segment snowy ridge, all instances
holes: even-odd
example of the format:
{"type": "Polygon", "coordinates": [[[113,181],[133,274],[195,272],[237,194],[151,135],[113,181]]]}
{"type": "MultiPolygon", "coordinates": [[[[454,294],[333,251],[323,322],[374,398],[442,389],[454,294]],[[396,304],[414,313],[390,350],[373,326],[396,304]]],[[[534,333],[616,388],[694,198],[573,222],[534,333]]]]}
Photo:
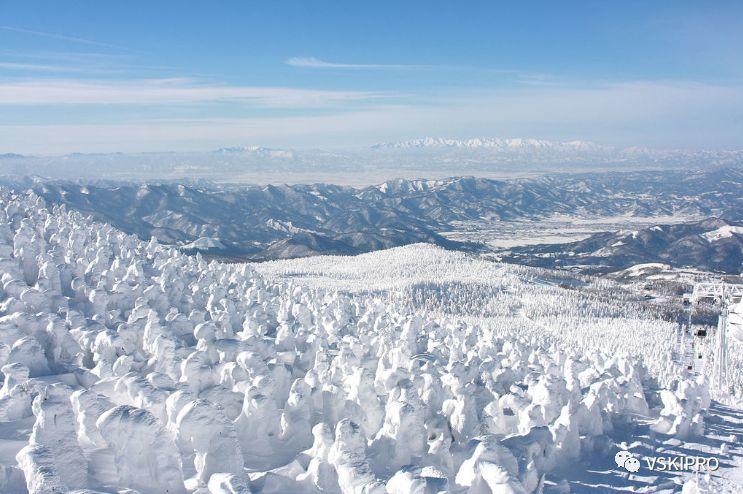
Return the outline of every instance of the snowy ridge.
{"type": "MultiPolygon", "coordinates": [[[[251,265],[213,262],[131,236],[60,206],[48,207],[34,194],[16,195],[0,188],[0,362],[4,380],[0,393],[1,430],[14,430],[24,441],[0,442],[0,493],[86,492],[197,493],[407,493],[420,492],[501,493],[559,492],[590,484],[574,471],[580,462],[609,461],[635,437],[710,441],[713,433],[704,429],[713,405],[705,378],[684,374],[671,357],[670,325],[630,304],[619,318],[617,297],[584,299],[551,284],[542,271],[492,265],[471,293],[455,276],[486,265],[471,265],[465,255],[419,245],[359,258],[333,258],[336,276],[377,277],[387,256],[419,276],[409,291],[349,291],[288,280],[286,276],[313,267],[310,260],[270,264],[261,276],[251,265]],[[442,282],[431,293],[415,292],[426,279],[442,282]],[[459,317],[455,308],[470,310],[478,317],[459,317]],[[606,334],[617,333],[608,352],[606,334]],[[469,307],[456,298],[472,300],[469,307]]],[[[605,480],[640,488],[652,485],[658,477],[647,471],[630,477],[610,466],[605,480]]],[[[741,452],[735,438],[724,437],[726,454],[732,459],[741,452]]],[[[731,369],[740,396],[740,353],[735,351],[731,369]]],[[[721,474],[706,481],[715,488],[732,486],[721,474]]],[[[686,478],[679,473],[664,480],[666,487],[680,486],[686,478]]]]}
{"type": "Polygon", "coordinates": [[[431,137],[410,140],[377,144],[371,149],[422,149],[451,148],[486,149],[513,152],[517,151],[526,152],[530,151],[551,152],[578,151],[583,152],[611,152],[613,148],[586,141],[579,140],[563,142],[529,138],[472,138],[463,140],[431,137]]]}
{"type": "Polygon", "coordinates": [[[704,233],[703,235],[708,241],[713,242],[719,241],[723,239],[732,237],[734,235],[743,235],[743,226],[728,225],[724,225],[717,229],[709,232],[704,233]]]}
{"type": "Polygon", "coordinates": [[[638,230],[598,233],[580,241],[563,244],[547,244],[517,248],[503,259],[526,264],[547,267],[564,267],[581,266],[583,272],[604,272],[615,271],[633,264],[661,263],[680,268],[692,267],[698,269],[737,275],[743,270],[743,226],[717,218],[709,218],[702,221],[669,225],[656,225],[638,230]]]}
{"type": "Polygon", "coordinates": [[[274,149],[258,146],[233,146],[231,147],[223,147],[216,150],[213,154],[232,155],[250,155],[267,158],[268,159],[280,159],[289,160],[294,157],[294,152],[290,150],[274,149]]]}
{"type": "Polygon", "coordinates": [[[76,178],[98,179],[103,166],[109,178],[136,180],[194,179],[198,178],[247,183],[291,182],[296,183],[337,182],[341,179],[352,185],[367,185],[400,176],[409,178],[423,176],[437,178],[460,174],[506,176],[555,171],[594,171],[598,168],[622,171],[630,170],[709,168],[743,165],[743,150],[658,150],[635,147],[622,148],[603,145],[584,140],[558,141],[529,138],[483,138],[457,139],[428,137],[413,140],[380,144],[360,149],[309,149],[271,148],[259,146],[228,146],[209,151],[177,152],[70,154],[59,156],[36,156],[0,155],[0,174],[13,176],[36,175],[54,178],[76,178]]]}
{"type": "Polygon", "coordinates": [[[7,183],[17,191],[32,190],[50,204],[64,204],[143,239],[155,237],[161,242],[173,245],[189,244],[203,237],[219,239],[224,248],[210,249],[208,253],[254,260],[274,259],[319,254],[356,254],[414,243],[425,242],[461,250],[488,249],[486,244],[469,244],[445,236],[447,232],[457,232],[471,222],[487,223],[566,215],[585,218],[620,215],[639,217],[670,215],[709,216],[711,211],[723,211],[731,219],[743,214],[743,169],[730,168],[721,170],[645,173],[567,174],[508,180],[495,180],[472,177],[457,177],[433,180],[397,178],[363,188],[346,187],[332,184],[244,186],[217,184],[121,182],[117,183],[26,180],[7,183]]]}
{"type": "Polygon", "coordinates": [[[220,240],[216,238],[205,237],[201,237],[196,240],[192,242],[182,245],[181,248],[185,250],[189,250],[208,251],[214,249],[221,250],[225,248],[224,244],[220,240]]]}

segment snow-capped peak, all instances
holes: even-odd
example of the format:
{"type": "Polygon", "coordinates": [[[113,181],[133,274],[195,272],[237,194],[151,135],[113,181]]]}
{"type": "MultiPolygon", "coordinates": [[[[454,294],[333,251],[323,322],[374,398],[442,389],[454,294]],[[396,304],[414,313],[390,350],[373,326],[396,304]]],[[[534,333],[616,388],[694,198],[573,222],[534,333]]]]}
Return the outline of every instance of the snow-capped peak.
{"type": "Polygon", "coordinates": [[[290,150],[276,149],[268,148],[260,146],[231,146],[229,147],[223,147],[214,151],[215,154],[228,155],[255,155],[261,157],[285,159],[292,159],[294,156],[294,152],[290,150]]]}
{"type": "Polygon", "coordinates": [[[229,146],[225,147],[221,147],[214,152],[225,154],[234,153],[257,152],[266,152],[271,151],[271,149],[259,146],[229,146]]]}
{"type": "Polygon", "coordinates": [[[484,138],[454,139],[435,137],[426,137],[412,140],[376,144],[371,148],[380,150],[387,149],[418,149],[431,148],[436,149],[447,148],[483,149],[510,151],[578,151],[586,152],[607,151],[611,148],[588,141],[579,140],[567,141],[557,141],[529,138],[484,138]]]}

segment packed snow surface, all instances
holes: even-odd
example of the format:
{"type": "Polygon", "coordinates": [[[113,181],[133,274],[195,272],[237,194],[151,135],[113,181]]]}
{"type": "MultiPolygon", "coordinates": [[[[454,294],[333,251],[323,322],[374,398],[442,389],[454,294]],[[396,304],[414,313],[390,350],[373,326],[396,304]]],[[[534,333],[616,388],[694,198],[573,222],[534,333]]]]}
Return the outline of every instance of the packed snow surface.
{"type": "Polygon", "coordinates": [[[112,492],[167,493],[491,493],[657,491],[736,492],[741,484],[741,409],[732,407],[741,392],[741,348],[731,346],[732,388],[711,394],[704,370],[689,374],[674,356],[674,326],[614,290],[614,285],[575,280],[571,287],[540,270],[505,266],[419,245],[354,257],[334,257],[251,265],[208,262],[153,242],[145,242],[58,206],[48,209],[39,197],[0,191],[0,455],[0,493],[112,492]],[[614,458],[618,457],[689,454],[719,458],[721,468],[710,475],[619,467],[614,458]]]}

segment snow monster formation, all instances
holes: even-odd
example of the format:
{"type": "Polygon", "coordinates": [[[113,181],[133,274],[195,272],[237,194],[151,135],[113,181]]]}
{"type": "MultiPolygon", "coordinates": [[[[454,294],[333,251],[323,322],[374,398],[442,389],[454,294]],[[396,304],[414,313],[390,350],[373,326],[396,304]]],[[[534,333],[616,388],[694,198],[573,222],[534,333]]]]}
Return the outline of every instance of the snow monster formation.
{"type": "MultiPolygon", "coordinates": [[[[47,208],[39,197],[0,191],[0,419],[4,426],[32,427],[27,444],[15,452],[15,461],[0,466],[0,492],[58,493],[62,492],[217,493],[532,493],[541,491],[547,478],[560,479],[559,470],[585,456],[607,453],[607,433],[629,417],[646,417],[651,413],[646,398],[649,375],[641,363],[619,355],[578,354],[552,345],[499,337],[480,327],[402,313],[371,295],[357,296],[263,280],[249,265],[209,262],[151,242],[147,243],[60,207],[47,208]]],[[[710,402],[704,381],[684,380],[662,394],[663,408],[655,426],[659,433],[689,437],[704,430],[703,412],[710,402]]]]}

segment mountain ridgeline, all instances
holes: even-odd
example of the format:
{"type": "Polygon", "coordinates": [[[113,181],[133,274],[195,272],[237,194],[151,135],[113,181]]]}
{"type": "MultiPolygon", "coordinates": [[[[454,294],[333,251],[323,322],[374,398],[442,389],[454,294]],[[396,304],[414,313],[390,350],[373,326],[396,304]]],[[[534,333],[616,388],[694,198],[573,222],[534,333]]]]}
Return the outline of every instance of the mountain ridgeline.
{"type": "Polygon", "coordinates": [[[0,174],[18,176],[33,174],[59,179],[97,179],[104,168],[109,179],[136,181],[202,179],[236,183],[271,183],[276,181],[297,183],[324,182],[368,185],[382,181],[381,177],[444,177],[454,174],[498,177],[549,172],[591,172],[601,170],[621,171],[655,169],[661,170],[739,166],[743,165],[743,150],[656,150],[636,147],[620,148],[584,141],[557,141],[523,138],[510,139],[496,138],[449,139],[430,137],[399,142],[385,143],[358,149],[277,149],[258,146],[234,146],[199,152],[98,153],[94,154],[74,153],[58,156],[25,156],[14,154],[0,154],[0,174]]]}
{"type": "Polygon", "coordinates": [[[588,273],[602,273],[611,272],[638,264],[655,263],[667,264],[674,268],[689,267],[730,274],[740,274],[743,267],[743,223],[732,223],[715,217],[701,221],[682,224],[655,226],[635,230],[597,233],[584,240],[561,244],[535,245],[516,248],[503,257],[504,261],[541,267],[567,269],[588,273]]]}
{"type": "Polygon", "coordinates": [[[471,221],[504,221],[542,218],[557,215],[585,218],[622,215],[650,217],[660,215],[690,215],[721,218],[733,221],[743,217],[743,168],[722,168],[703,171],[669,171],[546,175],[534,178],[499,180],[465,177],[436,180],[391,180],[378,185],[359,188],[325,184],[303,185],[245,185],[190,184],[165,182],[152,184],[34,180],[17,180],[10,184],[17,190],[31,189],[51,204],[63,204],[146,240],[152,237],[191,252],[200,251],[211,255],[238,259],[261,260],[309,256],[319,254],[353,254],[421,242],[467,251],[484,251],[485,245],[448,240],[441,233],[456,230],[459,223],[471,221]]]}

